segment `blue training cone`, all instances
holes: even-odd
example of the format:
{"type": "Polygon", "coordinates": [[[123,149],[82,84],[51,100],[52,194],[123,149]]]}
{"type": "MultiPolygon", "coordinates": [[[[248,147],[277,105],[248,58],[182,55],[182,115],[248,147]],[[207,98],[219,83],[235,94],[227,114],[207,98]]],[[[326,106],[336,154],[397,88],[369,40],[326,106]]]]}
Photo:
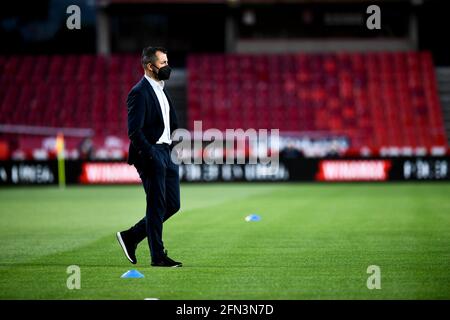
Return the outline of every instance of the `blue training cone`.
{"type": "Polygon", "coordinates": [[[143,274],[136,270],[130,270],[126,272],[120,277],[123,278],[143,278],[144,276],[143,274]]]}
{"type": "Polygon", "coordinates": [[[245,217],[245,221],[250,222],[256,221],[260,221],[261,219],[262,218],[258,215],[256,214],[252,214],[250,215],[249,215],[245,217]]]}

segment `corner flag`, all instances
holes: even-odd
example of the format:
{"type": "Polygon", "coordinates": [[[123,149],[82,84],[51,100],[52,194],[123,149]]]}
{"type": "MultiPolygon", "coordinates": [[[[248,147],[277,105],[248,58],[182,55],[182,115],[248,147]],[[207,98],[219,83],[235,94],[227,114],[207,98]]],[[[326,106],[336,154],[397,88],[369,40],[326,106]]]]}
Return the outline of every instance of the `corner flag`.
{"type": "Polygon", "coordinates": [[[60,188],[64,188],[65,186],[65,153],[64,148],[65,150],[64,141],[64,137],[63,133],[58,133],[56,139],[55,149],[56,149],[58,165],[58,179],[60,188]]]}

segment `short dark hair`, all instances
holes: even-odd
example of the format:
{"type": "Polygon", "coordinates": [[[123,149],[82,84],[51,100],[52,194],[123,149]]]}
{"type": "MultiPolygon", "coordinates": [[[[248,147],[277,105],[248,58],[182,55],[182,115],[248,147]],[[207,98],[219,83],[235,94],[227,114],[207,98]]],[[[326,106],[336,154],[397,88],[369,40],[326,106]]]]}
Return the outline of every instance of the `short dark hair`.
{"type": "Polygon", "coordinates": [[[161,47],[154,47],[151,46],[144,48],[142,52],[141,62],[144,67],[149,63],[150,63],[154,64],[156,61],[157,60],[156,53],[159,51],[165,54],[167,54],[167,50],[165,48],[161,47]]]}

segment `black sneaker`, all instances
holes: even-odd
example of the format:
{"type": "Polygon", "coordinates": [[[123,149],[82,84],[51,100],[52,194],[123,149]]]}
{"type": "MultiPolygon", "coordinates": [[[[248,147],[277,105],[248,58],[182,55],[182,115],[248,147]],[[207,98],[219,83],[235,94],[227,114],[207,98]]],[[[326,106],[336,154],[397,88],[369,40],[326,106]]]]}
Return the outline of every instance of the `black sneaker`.
{"type": "Polygon", "coordinates": [[[168,257],[167,252],[168,251],[165,251],[163,256],[160,260],[154,261],[151,262],[151,265],[157,267],[182,267],[182,263],[180,262],[175,261],[168,257]]]}
{"type": "Polygon", "coordinates": [[[135,253],[137,246],[135,242],[131,239],[130,238],[126,231],[122,231],[124,232],[117,232],[116,236],[119,243],[123,250],[125,255],[129,261],[133,264],[137,264],[137,261],[135,253]]]}

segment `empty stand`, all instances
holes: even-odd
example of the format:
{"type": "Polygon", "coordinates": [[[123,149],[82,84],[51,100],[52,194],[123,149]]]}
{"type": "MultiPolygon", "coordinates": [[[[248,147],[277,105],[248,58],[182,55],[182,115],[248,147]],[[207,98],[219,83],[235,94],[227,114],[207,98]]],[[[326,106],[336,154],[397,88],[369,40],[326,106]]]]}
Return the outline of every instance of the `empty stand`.
{"type": "Polygon", "coordinates": [[[436,86],[435,74],[431,55],[426,52],[382,52],[378,53],[357,53],[278,55],[193,55],[188,58],[188,126],[193,130],[193,120],[203,120],[203,128],[215,127],[220,129],[231,128],[278,128],[282,131],[319,131],[331,134],[342,134],[348,136],[353,147],[424,146],[446,145],[446,139],[436,86]]]}

